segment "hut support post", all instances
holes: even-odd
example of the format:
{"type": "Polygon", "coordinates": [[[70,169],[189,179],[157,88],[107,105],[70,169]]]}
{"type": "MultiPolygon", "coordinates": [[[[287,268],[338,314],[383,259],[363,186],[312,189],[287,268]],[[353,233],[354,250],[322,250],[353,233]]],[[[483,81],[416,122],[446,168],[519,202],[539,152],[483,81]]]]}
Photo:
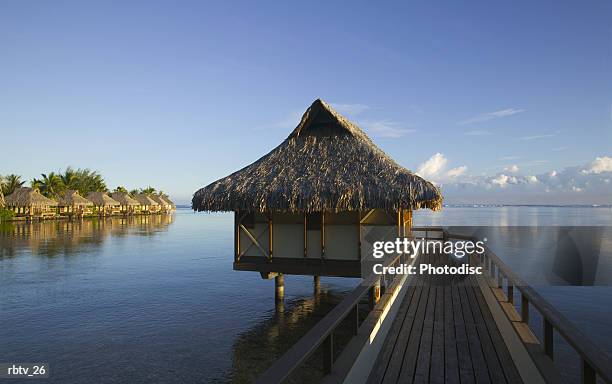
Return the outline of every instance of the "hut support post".
{"type": "Polygon", "coordinates": [[[272,261],[273,253],[273,227],[272,214],[268,214],[268,221],[269,249],[269,261],[272,261]]]}
{"type": "Polygon", "coordinates": [[[275,278],[275,301],[279,301],[284,299],[284,275],[280,272],[275,278]]]}
{"type": "Polygon", "coordinates": [[[375,284],[373,284],[369,291],[369,306],[370,310],[372,310],[378,302],[380,298],[381,294],[381,281],[382,280],[378,279],[375,284]]]}
{"type": "Polygon", "coordinates": [[[314,287],[315,294],[318,294],[320,291],[320,276],[315,275],[313,279],[314,287]]]}
{"type": "Polygon", "coordinates": [[[321,258],[325,260],[325,214],[323,210],[321,213],[321,228],[320,232],[321,236],[321,258]]]}

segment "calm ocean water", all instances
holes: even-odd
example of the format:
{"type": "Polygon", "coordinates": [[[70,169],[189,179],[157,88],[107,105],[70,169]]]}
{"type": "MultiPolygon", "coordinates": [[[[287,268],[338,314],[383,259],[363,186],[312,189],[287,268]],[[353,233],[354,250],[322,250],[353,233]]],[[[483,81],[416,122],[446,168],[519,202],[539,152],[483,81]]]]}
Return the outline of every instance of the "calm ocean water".
{"type": "MultiPolygon", "coordinates": [[[[233,271],[233,217],[226,214],[196,214],[180,208],[175,215],[151,217],[28,224],[2,224],[0,230],[0,362],[50,362],[52,383],[149,383],[153,382],[204,383],[249,382],[290,346],[359,282],[354,279],[322,278],[321,291],[315,294],[311,277],[286,276],[284,306],[275,305],[273,281],[262,280],[257,273],[233,271]]],[[[555,237],[542,239],[529,251],[525,243],[516,241],[517,233],[505,233],[491,240],[490,246],[507,262],[601,346],[612,354],[612,333],[607,329],[612,322],[610,277],[612,273],[612,240],[609,229],[603,228],[598,239],[599,252],[595,262],[595,274],[588,279],[589,286],[567,286],[568,277],[554,267],[559,254],[548,245],[555,237]]],[[[418,212],[415,216],[415,225],[429,225],[612,226],[612,209],[604,208],[499,207],[495,208],[445,208],[442,213],[418,212]]]]}

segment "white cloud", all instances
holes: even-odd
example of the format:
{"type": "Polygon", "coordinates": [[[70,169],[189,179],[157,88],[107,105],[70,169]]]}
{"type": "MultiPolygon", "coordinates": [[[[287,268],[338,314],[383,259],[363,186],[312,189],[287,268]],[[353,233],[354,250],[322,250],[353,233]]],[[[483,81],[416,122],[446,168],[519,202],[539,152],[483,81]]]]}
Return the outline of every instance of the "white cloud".
{"type": "Polygon", "coordinates": [[[492,112],[484,113],[475,116],[459,122],[459,124],[463,125],[481,122],[488,121],[494,119],[510,116],[520,113],[525,112],[525,109],[509,108],[508,109],[500,110],[492,112]]]}
{"type": "Polygon", "coordinates": [[[448,160],[442,153],[437,153],[421,164],[417,168],[417,174],[436,183],[451,182],[456,182],[459,177],[464,175],[468,168],[465,166],[459,166],[447,170],[448,160]]]}
{"type": "Polygon", "coordinates": [[[414,129],[409,129],[405,128],[400,124],[396,122],[386,120],[378,121],[367,120],[359,123],[359,126],[363,127],[367,132],[373,136],[387,138],[398,138],[406,135],[417,131],[414,129]]]}
{"type": "Polygon", "coordinates": [[[458,177],[462,175],[467,171],[467,167],[465,166],[458,166],[460,167],[453,168],[449,170],[446,172],[446,176],[450,178],[454,178],[458,177]]]}
{"type": "Polygon", "coordinates": [[[473,131],[469,131],[465,132],[465,135],[472,136],[488,136],[493,134],[492,132],[484,130],[471,130],[473,131]]]}
{"type": "Polygon", "coordinates": [[[584,174],[599,174],[605,172],[612,172],[612,157],[602,156],[603,157],[598,157],[593,161],[584,169],[581,172],[584,174]]]}
{"type": "Polygon", "coordinates": [[[533,140],[547,138],[555,137],[557,135],[553,134],[539,134],[537,135],[533,135],[520,137],[521,140],[533,140]]]}
{"type": "Polygon", "coordinates": [[[353,115],[357,115],[362,113],[372,108],[368,105],[362,104],[349,104],[331,103],[332,107],[337,111],[342,114],[353,115]]]}
{"type": "Polygon", "coordinates": [[[512,173],[516,173],[519,172],[519,168],[518,165],[511,165],[504,168],[504,171],[512,173]]]}
{"type": "Polygon", "coordinates": [[[417,170],[417,174],[425,178],[432,178],[439,175],[444,168],[445,168],[448,161],[444,155],[440,153],[436,153],[429,159],[423,163],[418,166],[417,170]]]}

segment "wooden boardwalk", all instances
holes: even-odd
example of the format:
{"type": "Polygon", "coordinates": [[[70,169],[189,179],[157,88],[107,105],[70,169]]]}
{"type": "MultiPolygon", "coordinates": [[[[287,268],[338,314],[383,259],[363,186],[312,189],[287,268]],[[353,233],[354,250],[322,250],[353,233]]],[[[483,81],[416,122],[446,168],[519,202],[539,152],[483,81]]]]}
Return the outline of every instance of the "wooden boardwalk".
{"type": "MultiPolygon", "coordinates": [[[[400,308],[368,379],[368,383],[519,383],[523,382],[489,308],[476,278],[453,275],[421,276],[417,275],[401,303],[400,308]]],[[[445,255],[422,255],[418,263],[428,263],[440,266],[454,263],[445,255]]]]}

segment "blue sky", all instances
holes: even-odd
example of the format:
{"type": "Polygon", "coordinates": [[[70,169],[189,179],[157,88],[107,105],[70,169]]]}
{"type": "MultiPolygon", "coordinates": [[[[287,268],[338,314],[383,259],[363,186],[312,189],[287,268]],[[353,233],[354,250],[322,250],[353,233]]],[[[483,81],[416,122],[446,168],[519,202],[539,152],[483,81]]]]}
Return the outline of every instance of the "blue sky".
{"type": "Polygon", "coordinates": [[[28,179],[69,165],[102,171],[110,187],[159,186],[180,202],[189,200],[193,191],[259,158],[284,139],[314,98],[323,98],[367,131],[381,148],[403,165],[443,185],[449,201],[552,202],[611,202],[612,190],[612,3],[605,1],[430,2],[420,1],[377,4],[370,2],[257,2],[82,2],[3,1],[0,5],[0,121],[3,159],[0,174],[17,173],[28,179]]]}

